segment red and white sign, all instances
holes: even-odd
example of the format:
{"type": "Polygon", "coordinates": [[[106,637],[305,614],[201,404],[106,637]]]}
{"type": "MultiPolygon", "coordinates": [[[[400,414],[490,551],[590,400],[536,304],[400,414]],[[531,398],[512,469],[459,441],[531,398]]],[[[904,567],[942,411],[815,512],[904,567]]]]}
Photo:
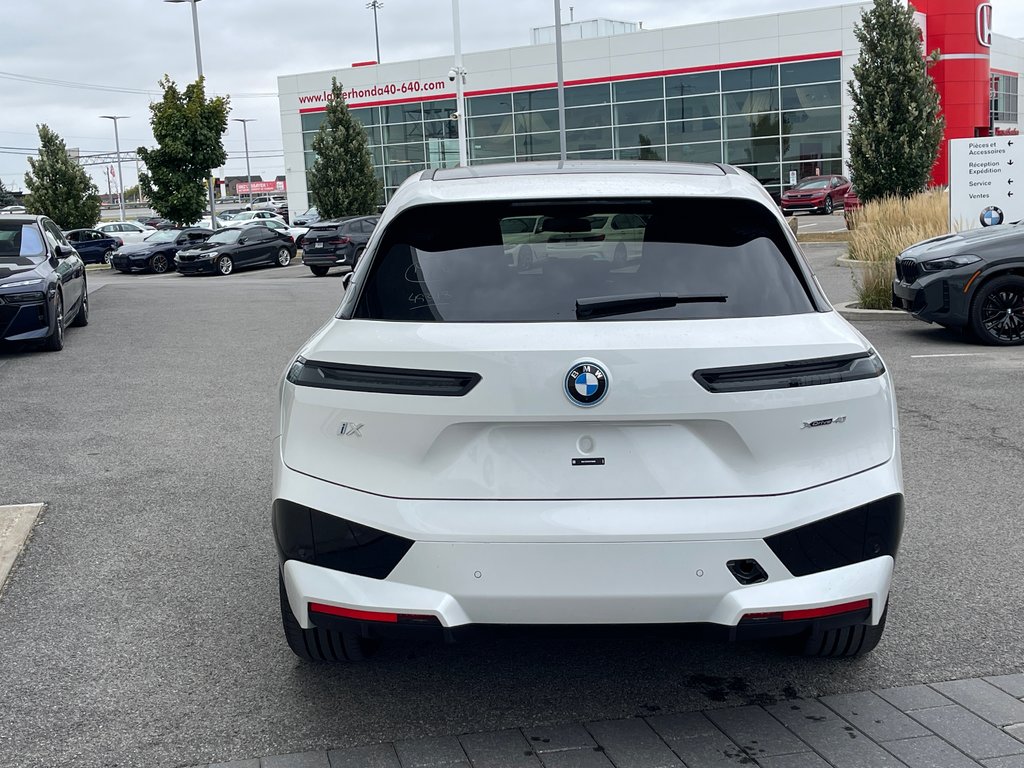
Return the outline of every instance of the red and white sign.
{"type": "MultiPolygon", "coordinates": [[[[286,181],[259,181],[257,182],[252,182],[252,188],[251,192],[254,194],[262,194],[280,192],[286,192],[286,181]]],[[[250,194],[250,184],[245,182],[239,182],[236,187],[237,194],[250,194]]]]}

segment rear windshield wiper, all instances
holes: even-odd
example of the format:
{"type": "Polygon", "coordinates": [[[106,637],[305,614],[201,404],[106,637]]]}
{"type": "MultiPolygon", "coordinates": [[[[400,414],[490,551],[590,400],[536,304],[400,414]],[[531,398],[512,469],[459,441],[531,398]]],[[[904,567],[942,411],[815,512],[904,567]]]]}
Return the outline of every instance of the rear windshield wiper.
{"type": "Polygon", "coordinates": [[[590,319],[614,315],[634,313],[673,307],[680,304],[713,303],[725,303],[729,297],[725,295],[683,295],[672,293],[653,293],[648,293],[578,298],[576,302],[576,319],[590,319]]]}

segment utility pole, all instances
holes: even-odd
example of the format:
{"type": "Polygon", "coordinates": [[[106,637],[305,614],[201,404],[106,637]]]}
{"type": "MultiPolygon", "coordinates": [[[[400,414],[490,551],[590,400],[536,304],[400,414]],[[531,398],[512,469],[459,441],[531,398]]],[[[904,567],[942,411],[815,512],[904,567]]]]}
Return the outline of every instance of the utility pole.
{"type": "Polygon", "coordinates": [[[377,13],[379,9],[383,8],[383,3],[379,0],[370,0],[372,1],[366,4],[366,9],[373,9],[376,47],[376,60],[379,65],[381,63],[378,24],[378,17],[377,13]]]}
{"type": "Polygon", "coordinates": [[[554,0],[555,30],[556,59],[557,93],[559,124],[560,160],[563,164],[567,159],[567,145],[565,111],[562,30],[560,0],[554,0]]]}
{"type": "Polygon", "coordinates": [[[468,166],[467,125],[466,105],[464,92],[465,78],[465,71],[463,64],[461,45],[461,30],[459,6],[459,0],[452,0],[452,4],[454,39],[454,53],[455,65],[452,71],[456,85],[456,97],[457,130],[460,164],[462,166],[468,166]]]}
{"type": "Polygon", "coordinates": [[[249,204],[251,209],[253,195],[249,151],[247,136],[247,123],[256,120],[252,118],[232,118],[231,121],[240,122],[243,126],[247,177],[249,204]]]}
{"type": "Polygon", "coordinates": [[[119,195],[119,201],[120,221],[124,221],[126,216],[125,211],[124,190],[121,153],[119,144],[118,119],[127,119],[128,116],[114,115],[102,115],[100,119],[111,119],[114,125],[115,141],[115,145],[117,160],[119,195]]]}

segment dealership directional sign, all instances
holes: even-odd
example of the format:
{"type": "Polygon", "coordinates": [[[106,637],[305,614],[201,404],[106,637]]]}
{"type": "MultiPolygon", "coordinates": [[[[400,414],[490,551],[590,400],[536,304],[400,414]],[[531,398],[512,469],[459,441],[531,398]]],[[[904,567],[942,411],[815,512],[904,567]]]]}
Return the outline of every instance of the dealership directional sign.
{"type": "Polygon", "coordinates": [[[950,224],[951,230],[962,230],[1018,221],[1024,219],[1024,136],[998,136],[970,139],[958,139],[949,141],[950,224]]]}

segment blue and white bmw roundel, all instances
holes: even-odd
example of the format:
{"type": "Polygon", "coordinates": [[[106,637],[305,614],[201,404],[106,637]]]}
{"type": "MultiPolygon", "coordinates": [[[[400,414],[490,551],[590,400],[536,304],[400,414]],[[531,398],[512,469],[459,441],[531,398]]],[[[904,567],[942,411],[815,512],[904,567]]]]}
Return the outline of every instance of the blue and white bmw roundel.
{"type": "Polygon", "coordinates": [[[576,364],[568,373],[565,380],[565,391],[571,402],[582,407],[588,407],[596,405],[607,395],[608,385],[607,373],[599,364],[589,361],[576,364]]]}

